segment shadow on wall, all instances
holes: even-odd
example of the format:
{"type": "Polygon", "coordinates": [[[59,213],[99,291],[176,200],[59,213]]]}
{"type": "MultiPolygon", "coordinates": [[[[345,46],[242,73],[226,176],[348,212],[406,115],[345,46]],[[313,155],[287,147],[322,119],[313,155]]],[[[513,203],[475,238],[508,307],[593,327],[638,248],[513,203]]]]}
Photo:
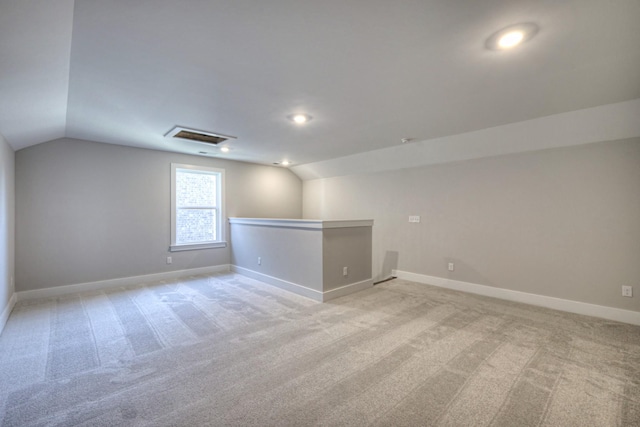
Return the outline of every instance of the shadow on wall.
{"type": "Polygon", "coordinates": [[[374,277],[374,282],[382,281],[387,279],[392,276],[392,271],[397,270],[398,266],[398,262],[399,254],[397,251],[386,251],[383,262],[381,271],[378,277],[374,277]]]}

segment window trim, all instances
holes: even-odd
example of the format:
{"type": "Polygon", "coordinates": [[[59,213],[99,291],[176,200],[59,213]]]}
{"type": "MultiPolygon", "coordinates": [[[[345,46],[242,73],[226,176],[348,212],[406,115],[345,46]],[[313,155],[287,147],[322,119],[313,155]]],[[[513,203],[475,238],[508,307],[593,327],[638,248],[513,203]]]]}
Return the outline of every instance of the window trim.
{"type": "Polygon", "coordinates": [[[175,163],[171,163],[171,219],[170,242],[170,251],[172,252],[216,248],[222,248],[228,246],[225,237],[226,228],[225,205],[225,170],[223,169],[204,166],[192,165],[175,163]],[[176,176],[179,169],[198,171],[209,173],[214,173],[218,175],[217,183],[216,202],[217,215],[216,234],[219,240],[200,243],[176,244],[176,214],[177,210],[176,195],[176,176]]]}

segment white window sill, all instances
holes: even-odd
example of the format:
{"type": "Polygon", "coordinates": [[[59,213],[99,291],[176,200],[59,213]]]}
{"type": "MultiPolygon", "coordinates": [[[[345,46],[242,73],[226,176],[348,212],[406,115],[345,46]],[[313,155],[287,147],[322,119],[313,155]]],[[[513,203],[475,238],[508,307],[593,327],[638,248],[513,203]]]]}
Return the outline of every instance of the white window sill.
{"type": "Polygon", "coordinates": [[[218,248],[223,248],[227,246],[227,241],[220,241],[218,242],[214,242],[193,244],[173,245],[170,246],[170,252],[184,251],[205,249],[218,248]]]}

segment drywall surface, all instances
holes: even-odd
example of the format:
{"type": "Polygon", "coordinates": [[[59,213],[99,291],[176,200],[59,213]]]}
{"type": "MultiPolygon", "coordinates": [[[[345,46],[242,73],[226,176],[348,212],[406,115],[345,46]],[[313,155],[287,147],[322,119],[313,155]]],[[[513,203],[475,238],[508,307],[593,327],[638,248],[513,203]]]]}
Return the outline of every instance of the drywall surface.
{"type": "MultiPolygon", "coordinates": [[[[14,190],[15,164],[15,155],[13,150],[6,141],[0,134],[0,317],[8,307],[9,303],[14,291],[11,280],[14,275],[14,257],[15,253],[14,224],[15,194],[14,190]]],[[[4,324],[0,322],[0,333],[4,324]]]]}
{"type": "Polygon", "coordinates": [[[291,170],[304,180],[380,172],[510,154],[521,152],[537,151],[547,148],[567,147],[604,141],[621,140],[640,136],[640,99],[639,99],[563,113],[460,134],[403,144],[333,159],[293,166],[291,170]]]}
{"type": "Polygon", "coordinates": [[[300,218],[302,206],[302,182],[287,169],[210,158],[69,139],[61,139],[19,150],[16,154],[16,290],[22,291],[125,277],[225,264],[230,262],[230,247],[169,253],[170,235],[170,170],[171,162],[225,168],[225,216],[300,218]],[[166,263],[167,255],[172,257],[172,265],[166,263]]]}
{"type": "Polygon", "coordinates": [[[351,227],[344,228],[327,229],[323,231],[323,242],[322,246],[323,254],[323,273],[324,291],[330,290],[371,279],[372,275],[372,255],[371,251],[372,235],[372,227],[351,227]],[[347,267],[347,275],[344,274],[344,267],[347,267]]]}
{"type": "Polygon", "coordinates": [[[232,264],[255,272],[299,285],[323,293],[323,285],[322,230],[231,224],[232,244],[232,264]]]}
{"type": "Polygon", "coordinates": [[[371,246],[373,222],[369,220],[343,221],[298,220],[292,219],[230,218],[231,232],[231,255],[233,268],[255,278],[261,278],[267,282],[291,291],[322,301],[349,294],[373,285],[371,274],[371,246]]]}
{"type": "Polygon", "coordinates": [[[304,181],[303,217],[328,219],[373,218],[373,261],[374,281],[389,277],[393,269],[640,312],[640,174],[640,137],[623,140],[552,149],[400,170],[304,181]],[[627,298],[621,296],[621,285],[635,286],[636,296],[627,298]],[[421,223],[408,223],[408,215],[420,215],[421,223]],[[454,262],[455,270],[451,273],[447,268],[448,262],[454,262]]]}

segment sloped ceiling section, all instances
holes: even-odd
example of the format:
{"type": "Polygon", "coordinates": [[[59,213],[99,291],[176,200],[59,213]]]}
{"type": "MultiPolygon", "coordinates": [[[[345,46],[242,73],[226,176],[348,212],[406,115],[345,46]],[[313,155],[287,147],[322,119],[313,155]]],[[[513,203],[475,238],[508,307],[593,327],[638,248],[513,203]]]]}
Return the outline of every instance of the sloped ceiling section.
{"type": "Polygon", "coordinates": [[[74,0],[36,0],[24,1],[0,0],[0,131],[15,150],[53,139],[65,136],[73,20],[74,0]]]}
{"type": "Polygon", "coordinates": [[[416,141],[410,144],[366,152],[334,159],[294,166],[291,170],[304,180],[309,180],[356,174],[364,174],[466,160],[529,151],[640,137],[640,99],[559,114],[472,132],[423,141],[416,141]]]}
{"type": "Polygon", "coordinates": [[[229,143],[230,152],[209,154],[237,160],[269,164],[286,159],[299,166],[400,146],[402,137],[417,143],[640,98],[639,0],[490,0],[462,2],[431,0],[395,2],[384,0],[330,0],[311,2],[288,0],[138,0],[133,2],[96,0],[24,1],[0,0],[0,131],[16,149],[63,136],[146,148],[198,154],[202,146],[163,138],[172,127],[180,126],[239,137],[229,143]],[[484,41],[497,30],[518,22],[534,22],[541,28],[536,37],[516,50],[500,52],[486,50],[484,41]],[[314,117],[306,126],[297,126],[286,118],[293,113],[307,113],[314,117]]]}

